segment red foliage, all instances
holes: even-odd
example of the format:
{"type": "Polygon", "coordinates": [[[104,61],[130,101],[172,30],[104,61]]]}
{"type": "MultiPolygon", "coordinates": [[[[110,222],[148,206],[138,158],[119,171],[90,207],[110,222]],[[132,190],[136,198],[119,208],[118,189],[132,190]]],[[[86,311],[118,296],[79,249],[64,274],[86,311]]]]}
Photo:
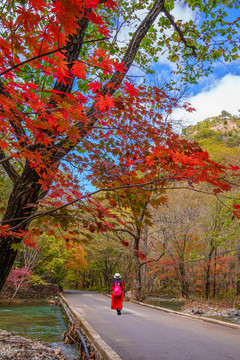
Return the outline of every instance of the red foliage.
{"type": "Polygon", "coordinates": [[[10,283],[14,285],[14,286],[18,286],[20,283],[22,287],[26,287],[31,277],[31,270],[26,266],[24,266],[24,267],[11,270],[7,279],[7,283],[10,283]]]}
{"type": "MultiPolygon", "coordinates": [[[[22,173],[26,170],[37,178],[36,183],[49,195],[44,199],[39,195],[38,199],[32,200],[30,194],[28,203],[24,205],[25,217],[21,218],[10,228],[5,222],[1,228],[4,236],[12,235],[25,238],[25,243],[30,246],[35,246],[35,241],[30,232],[25,230],[26,222],[34,218],[34,207],[40,207],[43,215],[47,208],[49,215],[54,210],[74,203],[76,208],[83,209],[96,217],[96,223],[83,224],[90,232],[111,230],[118,216],[112,215],[110,209],[102,207],[97,201],[93,202],[79,190],[79,174],[91,181],[98,188],[107,190],[132,186],[138,188],[150,183],[162,188],[171,182],[180,181],[189,181],[192,185],[207,182],[212,185],[214,193],[229,190],[230,186],[221,179],[225,168],[210,160],[207,153],[202,151],[198,144],[181,139],[162,119],[164,113],[170,113],[177,102],[158,89],[134,85],[128,80],[124,83],[123,79],[127,69],[123,63],[112,58],[106,48],[98,40],[104,39],[110,34],[102,17],[106,9],[113,11],[117,5],[113,0],[81,0],[55,1],[47,4],[44,0],[32,0],[27,3],[21,1],[16,8],[9,5],[14,16],[10,17],[4,12],[1,19],[3,28],[13,35],[6,41],[5,37],[0,38],[0,75],[3,80],[0,84],[0,130],[3,135],[0,139],[0,148],[15,162],[26,165],[22,173]],[[83,42],[89,51],[88,58],[71,61],[68,56],[70,49],[69,42],[81,28],[80,21],[90,21],[94,29],[95,38],[89,40],[89,35],[85,36],[83,42]],[[67,90],[75,78],[80,81],[75,91],[67,90]],[[102,73],[96,81],[89,72],[94,68],[102,73]],[[79,173],[76,177],[71,171],[71,164],[79,167],[79,173]],[[109,80],[112,72],[114,76],[109,80]]],[[[128,193],[122,190],[120,195],[123,199],[128,193]]],[[[239,210],[236,206],[235,215],[239,215],[239,210]]],[[[193,111],[187,103],[186,110],[193,111]]],[[[116,202],[112,201],[111,206],[115,206],[116,202]]]]}

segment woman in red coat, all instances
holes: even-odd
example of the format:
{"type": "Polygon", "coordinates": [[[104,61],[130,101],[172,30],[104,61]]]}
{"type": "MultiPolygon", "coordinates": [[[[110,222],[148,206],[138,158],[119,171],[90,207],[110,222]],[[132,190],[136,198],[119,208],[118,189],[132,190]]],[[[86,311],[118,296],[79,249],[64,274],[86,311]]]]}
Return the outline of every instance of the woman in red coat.
{"type": "Polygon", "coordinates": [[[122,279],[121,281],[121,276],[118,272],[114,275],[114,279],[112,283],[112,289],[113,293],[112,294],[112,298],[111,309],[117,310],[117,315],[121,315],[121,312],[124,295],[123,291],[124,289],[124,285],[122,279]]]}

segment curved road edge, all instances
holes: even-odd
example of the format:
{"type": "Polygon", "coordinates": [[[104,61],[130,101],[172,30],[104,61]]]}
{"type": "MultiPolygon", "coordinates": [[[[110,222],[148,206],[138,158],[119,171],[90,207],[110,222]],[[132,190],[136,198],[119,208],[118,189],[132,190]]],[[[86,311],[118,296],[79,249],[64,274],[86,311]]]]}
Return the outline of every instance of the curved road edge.
{"type": "Polygon", "coordinates": [[[232,328],[240,330],[240,325],[235,324],[231,323],[206,317],[199,316],[188,314],[181,312],[168,309],[152,305],[143,303],[138,301],[132,300],[131,302],[147,307],[162,311],[178,315],[182,316],[189,317],[196,319],[203,320],[201,321],[209,322],[232,328]]]}
{"type": "Polygon", "coordinates": [[[75,319],[79,322],[81,330],[83,331],[93,346],[104,360],[122,360],[118,354],[108,345],[106,344],[100,336],[90,325],[74,307],[69,305],[67,301],[64,296],[60,293],[60,298],[64,303],[75,319]]]}
{"type": "MultiPolygon", "coordinates": [[[[69,305],[66,299],[63,294],[59,294],[61,299],[73,316],[80,326],[80,330],[85,334],[91,344],[96,350],[99,355],[105,360],[123,360],[100,336],[91,326],[79,312],[74,306],[69,305]]],[[[222,321],[210,318],[193,315],[156,306],[143,303],[138,301],[132,300],[131,302],[153,309],[170,313],[180,316],[189,317],[194,319],[212,323],[227,327],[233,328],[239,330],[240,330],[240,325],[235,324],[222,321]]],[[[106,294],[102,294],[108,297],[111,295],[106,294]]]]}
{"type": "MultiPolygon", "coordinates": [[[[146,307],[147,307],[158,310],[174,314],[200,320],[217,324],[228,327],[240,330],[240,325],[228,322],[210,318],[206,317],[198,316],[177,311],[148,304],[134,300],[129,301],[146,307]]],[[[112,296],[108,294],[104,294],[105,296],[110,297],[112,296]]]]}

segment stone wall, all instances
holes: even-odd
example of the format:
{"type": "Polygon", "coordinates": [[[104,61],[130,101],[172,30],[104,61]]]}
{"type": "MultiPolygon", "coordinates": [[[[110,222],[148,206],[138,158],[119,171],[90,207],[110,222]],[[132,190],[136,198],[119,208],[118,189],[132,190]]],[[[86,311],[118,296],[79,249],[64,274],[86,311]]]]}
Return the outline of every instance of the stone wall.
{"type": "Polygon", "coordinates": [[[66,314],[71,316],[72,321],[71,322],[70,334],[72,338],[76,339],[77,343],[79,342],[78,348],[82,357],[80,357],[86,359],[86,353],[82,346],[82,340],[76,337],[76,330],[79,330],[81,337],[84,341],[88,349],[89,355],[89,359],[93,358],[96,360],[121,360],[118,354],[108,345],[103,340],[99,335],[82,316],[76,306],[70,306],[67,302],[66,298],[60,293],[60,301],[63,307],[66,314]]]}
{"type": "MultiPolygon", "coordinates": [[[[60,290],[59,285],[55,284],[48,283],[45,285],[34,285],[30,286],[27,288],[20,288],[16,296],[16,299],[33,299],[48,298],[50,297],[59,295],[60,290]]],[[[0,299],[10,299],[13,295],[15,291],[14,287],[10,285],[9,285],[5,287],[4,288],[0,294],[0,299]]]]}

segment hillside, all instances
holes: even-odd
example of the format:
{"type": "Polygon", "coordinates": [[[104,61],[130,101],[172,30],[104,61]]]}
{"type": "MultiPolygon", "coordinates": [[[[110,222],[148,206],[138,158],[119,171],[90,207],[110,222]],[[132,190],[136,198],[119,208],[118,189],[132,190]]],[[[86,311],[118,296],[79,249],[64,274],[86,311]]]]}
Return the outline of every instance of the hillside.
{"type": "Polygon", "coordinates": [[[201,147],[209,153],[212,159],[219,162],[223,164],[230,162],[235,164],[239,164],[240,160],[240,117],[233,116],[225,111],[222,111],[221,115],[214,117],[210,117],[200,122],[193,126],[190,126],[184,129],[182,133],[184,137],[192,141],[198,142],[201,147]]]}

